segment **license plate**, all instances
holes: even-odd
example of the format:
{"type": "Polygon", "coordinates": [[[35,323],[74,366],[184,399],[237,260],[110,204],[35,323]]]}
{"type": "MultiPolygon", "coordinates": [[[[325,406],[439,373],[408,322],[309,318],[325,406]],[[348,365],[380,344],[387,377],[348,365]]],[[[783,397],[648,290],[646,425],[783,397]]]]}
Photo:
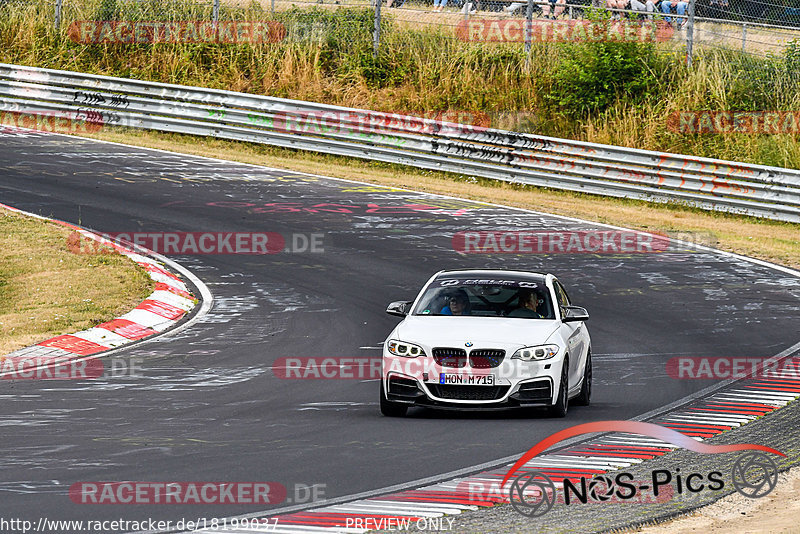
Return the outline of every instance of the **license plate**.
{"type": "Polygon", "coordinates": [[[439,380],[439,384],[468,385],[476,385],[495,386],[495,376],[490,374],[488,375],[464,375],[456,374],[440,373],[439,380]]]}

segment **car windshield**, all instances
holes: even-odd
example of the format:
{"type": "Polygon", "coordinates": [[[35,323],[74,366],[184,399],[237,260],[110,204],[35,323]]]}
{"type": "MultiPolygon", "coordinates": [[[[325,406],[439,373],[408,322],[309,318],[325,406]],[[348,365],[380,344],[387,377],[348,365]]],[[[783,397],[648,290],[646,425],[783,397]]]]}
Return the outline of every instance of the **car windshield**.
{"type": "Polygon", "coordinates": [[[543,281],[500,279],[491,279],[441,278],[435,280],[429,285],[412,314],[434,316],[465,315],[491,317],[503,317],[533,319],[555,319],[549,291],[543,281]]]}

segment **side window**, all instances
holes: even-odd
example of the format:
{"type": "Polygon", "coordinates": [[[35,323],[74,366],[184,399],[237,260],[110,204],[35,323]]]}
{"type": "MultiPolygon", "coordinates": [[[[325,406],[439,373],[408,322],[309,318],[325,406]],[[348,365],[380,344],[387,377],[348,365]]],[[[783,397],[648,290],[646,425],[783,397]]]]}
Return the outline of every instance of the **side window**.
{"type": "Polygon", "coordinates": [[[562,308],[571,304],[565,290],[559,282],[555,280],[554,285],[559,306],[562,308]]]}
{"type": "Polygon", "coordinates": [[[558,286],[560,290],[560,291],[563,295],[564,300],[568,306],[572,304],[565,288],[559,283],[558,282],[558,286]]]}

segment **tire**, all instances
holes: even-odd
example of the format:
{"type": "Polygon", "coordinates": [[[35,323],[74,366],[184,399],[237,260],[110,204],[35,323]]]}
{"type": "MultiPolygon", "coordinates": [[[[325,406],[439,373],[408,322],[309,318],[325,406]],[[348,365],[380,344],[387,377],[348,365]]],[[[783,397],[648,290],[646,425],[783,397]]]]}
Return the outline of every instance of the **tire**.
{"type": "Polygon", "coordinates": [[[380,396],[380,410],[382,415],[388,417],[401,417],[405,416],[408,408],[407,406],[387,400],[386,398],[383,381],[381,379],[380,396]]]}
{"type": "Polygon", "coordinates": [[[587,360],[581,387],[581,390],[579,394],[574,400],[575,404],[581,406],[587,406],[590,404],[592,383],[592,370],[591,349],[589,349],[587,353],[587,360]]]}
{"type": "Polygon", "coordinates": [[[550,407],[549,412],[550,416],[553,417],[562,418],[566,416],[568,409],[568,376],[569,362],[567,358],[565,358],[563,363],[559,389],[558,399],[554,405],[550,407]]]}

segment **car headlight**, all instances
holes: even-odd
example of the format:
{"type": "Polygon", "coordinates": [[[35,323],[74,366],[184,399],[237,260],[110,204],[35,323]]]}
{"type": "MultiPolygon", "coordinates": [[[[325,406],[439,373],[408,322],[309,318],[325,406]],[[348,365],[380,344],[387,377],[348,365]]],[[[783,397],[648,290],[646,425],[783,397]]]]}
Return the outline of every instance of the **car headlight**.
{"type": "Polygon", "coordinates": [[[394,355],[412,358],[422,356],[426,356],[424,351],[420,346],[410,343],[395,340],[391,340],[387,343],[387,347],[390,353],[394,355]]]}
{"type": "Polygon", "coordinates": [[[545,360],[553,357],[558,354],[559,348],[557,345],[550,344],[544,345],[524,347],[516,351],[512,357],[512,359],[519,359],[525,361],[545,360]]]}

